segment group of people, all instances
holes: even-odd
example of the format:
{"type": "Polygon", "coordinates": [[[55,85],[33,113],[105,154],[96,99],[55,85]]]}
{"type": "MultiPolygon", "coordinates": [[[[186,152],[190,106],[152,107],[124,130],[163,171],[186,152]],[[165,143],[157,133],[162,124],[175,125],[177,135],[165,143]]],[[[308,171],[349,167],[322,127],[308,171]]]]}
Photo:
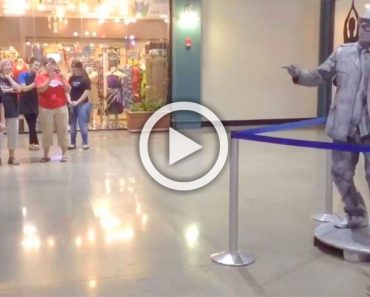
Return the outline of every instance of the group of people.
{"type": "MultiPolygon", "coordinates": [[[[19,114],[23,115],[29,128],[29,150],[39,150],[39,142],[36,127],[38,117],[42,134],[42,141],[43,155],[40,162],[50,162],[50,148],[53,144],[54,129],[57,135],[58,143],[62,151],[61,162],[67,162],[66,151],[76,149],[77,122],[81,132],[84,151],[89,149],[88,140],[88,125],[91,106],[89,101],[90,85],[90,80],[83,67],[82,63],[78,61],[72,62],[72,76],[68,79],[62,74],[56,60],[49,58],[42,61],[35,59],[31,59],[28,70],[14,77],[13,72],[13,60],[3,60],[0,64],[0,145],[5,131],[7,135],[9,152],[8,165],[20,165],[15,156],[18,146],[19,124],[19,114]],[[68,124],[70,128],[70,144],[68,144],[68,124]]],[[[0,155],[0,166],[2,165],[0,155]]]]}

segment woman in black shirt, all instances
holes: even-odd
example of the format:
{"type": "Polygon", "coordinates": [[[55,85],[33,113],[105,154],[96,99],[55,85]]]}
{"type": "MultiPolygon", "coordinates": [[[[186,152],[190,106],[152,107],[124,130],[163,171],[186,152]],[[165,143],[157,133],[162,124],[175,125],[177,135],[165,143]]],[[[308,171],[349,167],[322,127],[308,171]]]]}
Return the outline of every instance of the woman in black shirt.
{"type": "Polygon", "coordinates": [[[83,67],[81,62],[75,61],[72,65],[72,75],[69,80],[69,84],[71,85],[71,91],[70,95],[72,103],[72,109],[70,121],[71,145],[69,146],[69,150],[76,149],[77,123],[77,121],[81,132],[83,144],[83,150],[89,150],[88,139],[88,127],[89,117],[91,106],[88,98],[90,91],[90,81],[83,67]]]}
{"type": "Polygon", "coordinates": [[[40,68],[40,61],[34,58],[32,58],[29,64],[30,67],[28,71],[23,72],[19,75],[18,80],[22,88],[22,93],[20,97],[20,113],[24,115],[29,128],[29,150],[39,150],[39,142],[36,129],[36,125],[38,114],[39,107],[38,100],[38,95],[37,90],[35,84],[35,79],[36,75],[40,68]]]}
{"type": "Polygon", "coordinates": [[[13,79],[12,72],[13,68],[13,64],[11,60],[3,60],[0,64],[0,95],[2,98],[4,108],[8,142],[9,156],[8,165],[19,165],[15,158],[15,152],[18,146],[19,120],[18,93],[20,93],[22,89],[20,85],[13,79]]]}

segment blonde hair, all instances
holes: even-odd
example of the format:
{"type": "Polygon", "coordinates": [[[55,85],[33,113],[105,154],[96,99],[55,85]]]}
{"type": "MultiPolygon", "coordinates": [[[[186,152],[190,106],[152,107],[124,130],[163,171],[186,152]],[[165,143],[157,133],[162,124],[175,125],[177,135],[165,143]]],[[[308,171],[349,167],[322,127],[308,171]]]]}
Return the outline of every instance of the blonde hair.
{"type": "Polygon", "coordinates": [[[12,67],[13,65],[13,61],[9,59],[5,59],[1,61],[0,64],[0,73],[3,73],[5,65],[9,63],[10,63],[12,67]]]}

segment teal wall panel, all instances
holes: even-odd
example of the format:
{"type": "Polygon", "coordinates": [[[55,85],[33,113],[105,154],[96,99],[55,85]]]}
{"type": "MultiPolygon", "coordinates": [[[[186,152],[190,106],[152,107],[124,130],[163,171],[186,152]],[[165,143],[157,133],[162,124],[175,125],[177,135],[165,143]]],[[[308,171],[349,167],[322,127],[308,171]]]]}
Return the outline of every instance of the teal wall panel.
{"type": "MultiPolygon", "coordinates": [[[[201,0],[195,1],[191,1],[200,19],[192,26],[187,26],[182,23],[181,19],[181,15],[184,11],[186,6],[190,2],[187,0],[173,0],[172,11],[172,60],[172,102],[187,101],[192,102],[201,103],[201,62],[202,48],[201,19],[201,0]],[[185,43],[186,38],[192,39],[192,46],[190,49],[186,48],[185,43]]],[[[192,128],[201,126],[201,116],[197,114],[188,112],[178,112],[173,115],[174,126],[178,128],[192,128]]]]}

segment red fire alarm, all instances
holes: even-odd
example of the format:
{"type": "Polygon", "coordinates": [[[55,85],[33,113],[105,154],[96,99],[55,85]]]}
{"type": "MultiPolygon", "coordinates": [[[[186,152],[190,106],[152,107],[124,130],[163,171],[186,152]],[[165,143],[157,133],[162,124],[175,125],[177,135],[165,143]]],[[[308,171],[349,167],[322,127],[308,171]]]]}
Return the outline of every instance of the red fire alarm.
{"type": "Polygon", "coordinates": [[[191,38],[187,37],[186,39],[185,37],[185,46],[188,50],[189,49],[192,47],[192,42],[191,38]]]}

